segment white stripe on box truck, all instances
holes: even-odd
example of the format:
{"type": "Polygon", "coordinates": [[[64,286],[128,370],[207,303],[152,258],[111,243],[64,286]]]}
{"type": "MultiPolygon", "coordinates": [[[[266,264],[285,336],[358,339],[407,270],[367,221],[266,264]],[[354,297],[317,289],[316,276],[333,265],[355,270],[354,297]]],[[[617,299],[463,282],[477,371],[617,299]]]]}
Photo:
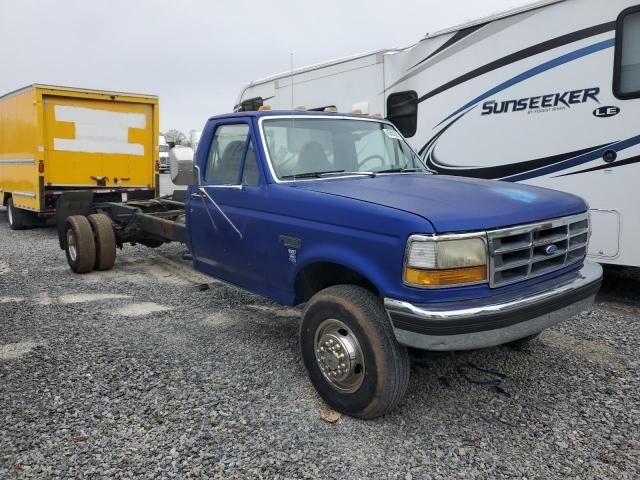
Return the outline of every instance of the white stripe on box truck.
{"type": "Polygon", "coordinates": [[[129,128],[141,129],[146,127],[146,119],[144,114],[114,112],[102,110],[62,105],[55,105],[55,117],[56,121],[73,123],[75,127],[75,139],[54,138],[54,151],[68,151],[113,154],[144,155],[144,146],[140,144],[129,143],[129,128]]]}

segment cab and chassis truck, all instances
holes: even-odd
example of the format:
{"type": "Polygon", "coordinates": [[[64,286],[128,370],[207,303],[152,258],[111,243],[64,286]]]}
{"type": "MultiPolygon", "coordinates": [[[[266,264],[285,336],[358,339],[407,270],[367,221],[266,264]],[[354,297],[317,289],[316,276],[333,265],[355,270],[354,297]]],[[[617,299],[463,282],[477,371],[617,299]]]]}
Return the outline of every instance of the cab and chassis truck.
{"type": "Polygon", "coordinates": [[[7,206],[9,223],[11,229],[21,229],[41,224],[49,217],[55,215],[58,199],[63,192],[76,191],[93,191],[96,197],[106,201],[144,200],[154,198],[158,190],[158,97],[148,95],[37,84],[0,96],[0,204],[7,206]]]}
{"type": "Polygon", "coordinates": [[[529,341],[544,330],[590,307],[601,282],[602,268],[586,259],[590,231],[588,205],[578,196],[527,185],[438,175],[429,170],[390,121],[370,117],[323,112],[262,111],[227,114],[208,119],[195,158],[189,149],[172,149],[171,166],[173,183],[189,185],[182,199],[160,199],[154,202],[98,202],[86,191],[62,197],[59,215],[60,243],[74,272],[112,268],[117,246],[144,237],[148,242],[183,241],[190,247],[194,269],[286,305],[304,305],[300,329],[301,355],[315,389],[333,409],[361,418],[374,418],[394,408],[402,399],[409,381],[408,347],[434,351],[468,350],[529,341]]]}

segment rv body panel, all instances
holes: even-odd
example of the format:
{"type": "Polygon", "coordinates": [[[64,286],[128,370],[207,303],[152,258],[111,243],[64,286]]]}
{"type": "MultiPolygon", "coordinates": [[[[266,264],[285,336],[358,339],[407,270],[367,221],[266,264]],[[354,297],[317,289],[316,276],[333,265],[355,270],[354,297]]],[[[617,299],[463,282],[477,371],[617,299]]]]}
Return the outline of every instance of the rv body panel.
{"type": "MultiPolygon", "coordinates": [[[[566,0],[540,3],[429,35],[407,49],[386,51],[383,55],[383,113],[388,116],[387,101],[394,93],[415,92],[417,98],[416,133],[408,140],[431,168],[443,174],[521,182],[576,194],[586,199],[592,208],[594,237],[589,256],[600,262],[640,267],[640,251],[636,247],[640,233],[640,201],[635,183],[640,174],[640,131],[636,125],[640,112],[640,99],[619,96],[615,91],[616,50],[621,48],[620,14],[639,4],[636,0],[566,0]]],[[[337,108],[347,110],[356,102],[379,102],[381,94],[364,81],[359,95],[351,95],[333,77],[330,91],[320,71],[316,70],[315,94],[317,98],[330,103],[326,92],[333,94],[337,108]]],[[[309,86],[303,103],[308,106],[317,103],[309,86]]],[[[628,28],[636,28],[640,22],[633,20],[628,28]]],[[[345,77],[344,86],[351,84],[353,79],[345,77]]]]}
{"type": "Polygon", "coordinates": [[[254,82],[243,89],[239,103],[250,98],[261,97],[265,104],[277,110],[290,109],[302,106],[311,110],[317,110],[326,107],[337,107],[340,111],[349,112],[358,108],[363,114],[384,113],[384,51],[377,51],[347,59],[342,59],[329,63],[297,70],[254,82]]]}

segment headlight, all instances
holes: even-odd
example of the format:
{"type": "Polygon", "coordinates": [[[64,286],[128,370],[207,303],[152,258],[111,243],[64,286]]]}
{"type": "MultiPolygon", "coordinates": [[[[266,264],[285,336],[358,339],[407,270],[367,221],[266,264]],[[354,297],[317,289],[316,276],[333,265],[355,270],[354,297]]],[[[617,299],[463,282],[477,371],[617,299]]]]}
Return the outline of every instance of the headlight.
{"type": "Polygon", "coordinates": [[[454,239],[444,238],[438,239],[431,237],[415,235],[409,238],[404,269],[404,282],[410,286],[429,287],[456,286],[479,283],[487,281],[487,249],[485,240],[481,237],[454,239]]]}

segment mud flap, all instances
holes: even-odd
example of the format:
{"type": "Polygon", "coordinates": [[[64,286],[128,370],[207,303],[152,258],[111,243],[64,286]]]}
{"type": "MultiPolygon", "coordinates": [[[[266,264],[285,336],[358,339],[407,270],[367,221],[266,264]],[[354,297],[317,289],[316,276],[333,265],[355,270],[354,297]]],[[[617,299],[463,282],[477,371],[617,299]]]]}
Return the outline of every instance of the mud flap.
{"type": "Polygon", "coordinates": [[[56,203],[56,226],[58,234],[60,249],[65,250],[65,234],[64,230],[67,218],[73,215],[88,215],[94,212],[92,208],[94,192],[90,191],[76,191],[72,192],[64,192],[58,199],[56,203]]]}

